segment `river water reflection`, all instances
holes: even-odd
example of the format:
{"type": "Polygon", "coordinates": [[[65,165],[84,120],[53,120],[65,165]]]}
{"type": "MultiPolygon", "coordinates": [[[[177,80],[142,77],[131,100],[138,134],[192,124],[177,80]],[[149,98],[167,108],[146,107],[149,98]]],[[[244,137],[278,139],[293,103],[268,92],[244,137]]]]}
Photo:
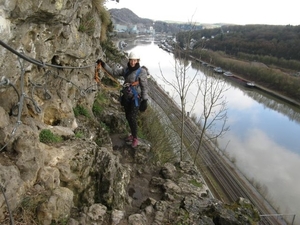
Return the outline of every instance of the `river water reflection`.
{"type": "MultiPolygon", "coordinates": [[[[280,213],[289,214],[296,214],[296,220],[293,224],[300,224],[299,211],[300,213],[300,178],[298,171],[300,168],[300,108],[286,103],[267,94],[256,90],[247,88],[233,81],[227,80],[227,83],[230,88],[225,93],[228,104],[228,120],[227,124],[231,129],[218,141],[221,149],[229,154],[231,158],[235,158],[237,167],[250,179],[254,179],[265,191],[267,198],[274,202],[274,206],[279,208],[280,213]]],[[[149,69],[151,74],[154,78],[175,100],[178,99],[174,90],[163,82],[161,78],[161,73],[170,80],[174,80],[174,60],[173,55],[159,48],[152,37],[130,43],[125,51],[129,52],[133,49],[139,53],[141,57],[141,65],[146,65],[149,69]]],[[[196,74],[200,77],[204,74],[211,73],[211,71],[205,67],[197,66],[198,68],[193,64],[188,71],[189,76],[196,74]]],[[[202,111],[201,100],[193,113],[200,115],[202,111]]],[[[190,98],[193,99],[193,90],[194,86],[190,92],[190,98]]]]}

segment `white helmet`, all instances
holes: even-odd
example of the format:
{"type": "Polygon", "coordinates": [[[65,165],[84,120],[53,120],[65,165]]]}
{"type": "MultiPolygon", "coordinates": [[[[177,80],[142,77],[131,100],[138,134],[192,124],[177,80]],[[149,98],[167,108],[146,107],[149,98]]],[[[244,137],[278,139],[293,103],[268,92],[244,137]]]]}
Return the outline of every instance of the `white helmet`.
{"type": "Polygon", "coordinates": [[[133,52],[132,51],[129,55],[129,59],[140,59],[139,55],[137,53],[133,52]]]}

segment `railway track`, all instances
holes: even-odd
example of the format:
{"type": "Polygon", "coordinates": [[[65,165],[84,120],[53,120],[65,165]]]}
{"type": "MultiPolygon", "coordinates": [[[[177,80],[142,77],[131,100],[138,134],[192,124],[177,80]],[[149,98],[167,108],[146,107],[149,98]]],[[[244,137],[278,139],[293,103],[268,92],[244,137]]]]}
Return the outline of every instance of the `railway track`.
{"type": "MultiPolygon", "coordinates": [[[[203,172],[203,167],[205,167],[211,176],[203,176],[207,183],[211,191],[215,197],[224,202],[233,202],[242,197],[248,199],[258,210],[261,215],[273,214],[276,213],[274,209],[269,205],[268,205],[264,199],[250,184],[245,182],[245,180],[241,179],[235,168],[234,168],[216,151],[214,146],[207,140],[204,140],[201,145],[201,151],[196,158],[195,162],[198,168],[203,172]],[[211,177],[217,183],[218,189],[211,181],[209,177],[211,177]],[[219,193],[221,188],[223,193],[219,193]]],[[[169,118],[175,128],[180,132],[181,126],[181,111],[175,102],[166,94],[162,88],[156,84],[153,80],[149,79],[149,84],[150,90],[149,94],[153,101],[162,108],[165,113],[169,118]]],[[[196,152],[199,144],[197,132],[199,130],[195,124],[188,118],[186,118],[184,133],[184,142],[186,146],[189,146],[188,151],[191,157],[195,159],[196,152]]],[[[285,221],[274,217],[263,217],[262,221],[260,221],[260,224],[265,225],[286,225],[285,221]]]]}

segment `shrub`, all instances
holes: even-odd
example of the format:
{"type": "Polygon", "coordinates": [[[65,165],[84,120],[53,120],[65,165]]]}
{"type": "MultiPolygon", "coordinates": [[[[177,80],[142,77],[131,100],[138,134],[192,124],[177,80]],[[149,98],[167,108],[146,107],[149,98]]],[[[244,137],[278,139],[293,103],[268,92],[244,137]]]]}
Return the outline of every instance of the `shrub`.
{"type": "Polygon", "coordinates": [[[100,124],[103,129],[109,133],[110,133],[110,129],[111,130],[109,126],[107,126],[104,122],[100,122],[100,124]]]}
{"type": "Polygon", "coordinates": [[[61,136],[53,134],[49,129],[45,129],[40,132],[39,137],[40,142],[48,144],[46,143],[54,143],[61,142],[63,140],[61,136]]]}
{"type": "Polygon", "coordinates": [[[90,118],[90,115],[87,109],[80,105],[77,105],[74,109],[73,107],[73,111],[76,118],[77,117],[80,115],[82,115],[86,117],[90,118]]]}
{"type": "Polygon", "coordinates": [[[113,42],[112,40],[106,40],[101,43],[101,46],[106,55],[106,57],[108,60],[120,63],[124,58],[124,54],[121,52],[119,50],[113,42]]]}
{"type": "Polygon", "coordinates": [[[191,184],[195,186],[196,187],[200,187],[200,188],[204,185],[202,183],[197,181],[198,180],[193,179],[189,181],[190,183],[191,184]]]}
{"type": "Polygon", "coordinates": [[[94,33],[95,29],[95,19],[93,18],[93,14],[91,13],[87,13],[87,14],[83,16],[80,22],[80,24],[78,30],[79,31],[83,33],[87,33],[88,35],[92,35],[94,33]]]}
{"type": "Polygon", "coordinates": [[[80,131],[79,131],[75,133],[75,137],[77,138],[81,138],[84,137],[84,133],[80,131]]]}
{"type": "Polygon", "coordinates": [[[103,107],[100,105],[98,104],[100,103],[95,102],[93,106],[93,109],[92,109],[95,116],[100,116],[103,111],[103,107]]]}
{"type": "Polygon", "coordinates": [[[144,138],[151,142],[151,146],[153,155],[153,162],[161,162],[159,163],[171,162],[175,160],[176,156],[172,150],[173,148],[171,144],[171,139],[165,129],[170,129],[161,123],[160,117],[158,113],[149,107],[146,112],[140,114],[138,123],[140,127],[138,135],[139,137],[144,138]]]}
{"type": "Polygon", "coordinates": [[[100,41],[102,42],[106,40],[107,40],[108,35],[107,35],[108,33],[113,31],[113,25],[111,19],[110,14],[107,10],[103,5],[105,2],[105,0],[92,0],[93,9],[95,9],[95,12],[98,14],[101,21],[101,28],[100,41]]]}
{"type": "Polygon", "coordinates": [[[97,96],[94,102],[92,110],[95,116],[100,116],[104,109],[107,104],[109,104],[109,99],[104,92],[100,92],[97,96]]]}

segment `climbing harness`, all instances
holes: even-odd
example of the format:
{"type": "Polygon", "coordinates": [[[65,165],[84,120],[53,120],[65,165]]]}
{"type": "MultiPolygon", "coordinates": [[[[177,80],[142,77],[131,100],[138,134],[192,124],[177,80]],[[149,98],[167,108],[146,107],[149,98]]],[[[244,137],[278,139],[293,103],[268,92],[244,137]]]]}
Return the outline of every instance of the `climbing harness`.
{"type": "MultiPolygon", "coordinates": [[[[138,78],[141,71],[141,68],[139,68],[136,72],[136,74],[135,81],[131,83],[125,83],[123,84],[123,88],[122,90],[123,94],[128,95],[126,96],[130,95],[131,92],[132,94],[135,102],[135,106],[138,107],[139,105],[139,100],[138,102],[139,96],[137,89],[137,88],[139,84],[138,78]],[[126,94],[123,92],[127,92],[126,94]]],[[[129,71],[127,70],[126,70],[125,74],[129,71]]]]}

